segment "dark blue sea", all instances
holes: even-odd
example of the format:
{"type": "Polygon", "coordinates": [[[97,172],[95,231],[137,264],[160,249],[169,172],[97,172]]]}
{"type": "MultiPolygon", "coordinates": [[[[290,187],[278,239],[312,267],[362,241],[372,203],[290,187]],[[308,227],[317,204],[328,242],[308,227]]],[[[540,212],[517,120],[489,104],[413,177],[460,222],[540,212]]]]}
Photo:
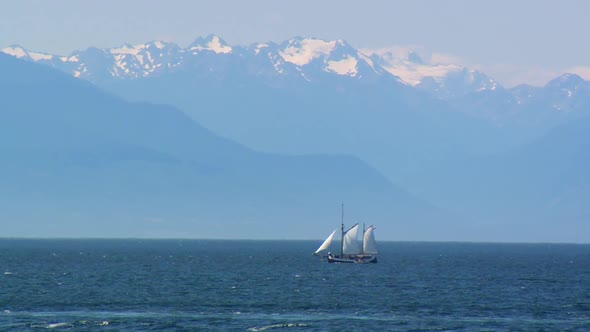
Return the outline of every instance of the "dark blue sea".
{"type": "Polygon", "coordinates": [[[0,330],[29,331],[52,329],[82,331],[408,331],[590,331],[590,245],[540,244],[506,244],[381,242],[379,264],[329,264],[311,254],[322,241],[225,241],[203,240],[0,240],[0,330]]]}

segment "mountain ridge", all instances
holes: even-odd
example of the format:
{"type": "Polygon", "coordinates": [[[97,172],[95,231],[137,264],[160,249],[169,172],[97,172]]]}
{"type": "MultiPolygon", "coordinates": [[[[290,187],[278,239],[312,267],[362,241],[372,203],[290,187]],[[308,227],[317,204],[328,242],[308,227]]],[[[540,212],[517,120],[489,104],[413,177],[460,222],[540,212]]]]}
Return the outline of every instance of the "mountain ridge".
{"type": "MultiPolygon", "coordinates": [[[[130,79],[157,74],[166,67],[171,68],[183,61],[191,62],[184,58],[210,52],[220,55],[238,54],[240,56],[250,53],[257,55],[269,51],[268,57],[278,56],[282,62],[292,64],[300,71],[308,65],[317,60],[325,64],[320,69],[337,75],[354,77],[359,74],[357,64],[364,68],[364,74],[390,75],[398,77],[394,69],[383,67],[375,59],[380,53],[369,50],[360,50],[356,49],[342,39],[330,41],[312,37],[297,37],[278,43],[271,42],[263,43],[254,43],[247,46],[231,46],[214,34],[197,38],[185,48],[171,42],[153,41],[134,45],[126,44],[116,47],[101,49],[103,53],[108,54],[110,58],[107,64],[103,66],[114,77],[125,79],[130,79]],[[165,58],[169,54],[174,54],[173,59],[165,58]],[[215,45],[214,49],[206,45],[215,45]],[[370,73],[370,69],[375,73],[370,73]]],[[[83,51],[75,51],[66,56],[60,56],[28,51],[22,47],[13,45],[2,49],[2,52],[21,58],[28,58],[34,61],[41,61],[74,75],[93,80],[85,69],[86,67],[80,59],[93,47],[83,51]]],[[[274,63],[276,70],[280,72],[281,63],[274,63]]],[[[463,67],[454,65],[448,68],[455,70],[463,67]]],[[[414,58],[418,58],[417,53],[410,53],[410,57],[414,54],[414,58]]]]}
{"type": "MultiPolygon", "coordinates": [[[[16,57],[46,64],[75,76],[89,80],[100,85],[109,80],[139,79],[169,74],[179,71],[192,71],[196,73],[207,71],[219,79],[239,67],[244,67],[249,75],[256,77],[267,77],[267,84],[276,84],[280,81],[294,80],[326,82],[348,78],[373,84],[383,84],[383,78],[392,83],[392,89],[401,84],[416,88],[440,99],[461,103],[464,98],[472,99],[472,95],[494,91],[507,91],[506,97],[519,108],[523,100],[517,87],[508,89],[484,73],[463,65],[425,61],[415,50],[381,49],[357,49],[343,40],[324,40],[319,38],[298,36],[282,42],[253,43],[246,46],[232,46],[215,34],[197,38],[185,48],[171,42],[155,40],[134,45],[128,44],[102,49],[90,48],[73,52],[65,56],[30,51],[21,46],[13,45],[4,48],[0,51],[16,57]]],[[[569,110],[571,105],[560,101],[557,110],[569,110]]],[[[557,77],[546,84],[545,89],[555,86],[557,77]]]]}

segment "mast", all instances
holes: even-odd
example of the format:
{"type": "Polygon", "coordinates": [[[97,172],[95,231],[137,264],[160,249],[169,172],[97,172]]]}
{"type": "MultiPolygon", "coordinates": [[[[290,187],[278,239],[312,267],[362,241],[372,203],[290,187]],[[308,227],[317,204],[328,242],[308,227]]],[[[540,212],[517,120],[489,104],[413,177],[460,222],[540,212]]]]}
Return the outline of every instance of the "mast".
{"type": "Polygon", "coordinates": [[[365,253],[364,250],[365,244],[364,235],[366,230],[365,226],[366,226],[364,222],[363,223],[362,241],[362,251],[363,255],[365,253]]]}
{"type": "Polygon", "coordinates": [[[343,253],[344,237],[344,233],[343,216],[344,215],[343,208],[343,204],[342,202],[341,213],[341,246],[340,255],[341,259],[343,257],[343,253]]]}

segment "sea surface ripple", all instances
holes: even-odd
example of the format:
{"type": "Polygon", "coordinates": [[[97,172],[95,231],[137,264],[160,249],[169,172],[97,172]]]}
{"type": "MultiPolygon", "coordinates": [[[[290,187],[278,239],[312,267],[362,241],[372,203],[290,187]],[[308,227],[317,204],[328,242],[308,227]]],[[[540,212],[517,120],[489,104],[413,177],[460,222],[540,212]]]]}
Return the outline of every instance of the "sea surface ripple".
{"type": "Polygon", "coordinates": [[[330,264],[310,254],[322,241],[133,240],[42,240],[0,239],[0,330],[30,331],[51,329],[85,331],[183,331],[206,330],[235,331],[560,331],[590,331],[590,245],[381,242],[379,264],[330,264]]]}

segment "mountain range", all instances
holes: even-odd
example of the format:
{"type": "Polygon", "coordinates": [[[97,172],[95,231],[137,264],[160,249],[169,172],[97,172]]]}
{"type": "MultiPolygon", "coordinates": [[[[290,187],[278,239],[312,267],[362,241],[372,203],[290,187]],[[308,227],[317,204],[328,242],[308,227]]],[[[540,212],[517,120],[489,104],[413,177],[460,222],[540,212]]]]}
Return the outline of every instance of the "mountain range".
{"type": "MultiPolygon", "coordinates": [[[[445,105],[476,118],[481,118],[498,126],[518,125],[520,131],[530,131],[532,136],[545,132],[553,126],[581,114],[586,116],[590,90],[590,83],[575,74],[565,74],[549,82],[543,87],[522,85],[507,89],[486,74],[459,64],[451,64],[433,60],[425,61],[415,50],[377,49],[356,49],[344,40],[329,41],[310,37],[296,37],[280,43],[256,43],[246,46],[231,46],[218,36],[211,35],[198,39],[184,48],[171,42],[155,41],[134,45],[127,44],[107,49],[89,48],[63,56],[31,51],[17,45],[3,48],[2,52],[23,59],[49,65],[77,77],[82,78],[125,97],[175,104],[191,115],[195,115],[195,104],[187,93],[158,93],[154,97],[152,91],[144,93],[125,87],[150,84],[154,81],[163,81],[172,77],[182,89],[200,88],[200,84],[237,84],[243,89],[258,85],[278,91],[316,89],[317,85],[334,90],[359,89],[380,90],[384,93],[395,94],[401,91],[396,97],[424,99],[424,94],[429,98],[445,101],[445,105]],[[195,86],[186,87],[188,79],[195,86]]],[[[197,114],[196,119],[215,130],[224,131],[206,118],[197,114]]]]}
{"type": "MultiPolygon", "coordinates": [[[[93,82],[115,79],[135,79],[151,77],[187,70],[206,69],[214,78],[240,70],[254,77],[263,77],[275,84],[287,80],[319,81],[326,76],[345,77],[371,82],[383,77],[420,89],[443,99],[455,99],[471,93],[488,91],[507,91],[512,102],[518,105],[528,104],[536,100],[535,93],[526,93],[536,88],[524,85],[507,90],[486,74],[459,64],[423,60],[415,50],[379,49],[356,49],[343,40],[328,41],[310,37],[298,37],[279,43],[257,43],[247,46],[231,46],[218,36],[211,35],[199,38],[185,48],[171,42],[155,41],[135,45],[125,44],[118,47],[103,49],[91,48],[62,56],[28,50],[18,45],[2,48],[2,52],[16,57],[46,64],[93,82]]],[[[567,74],[546,85],[562,92],[552,96],[563,101],[553,106],[559,110],[570,110],[563,102],[581,88],[587,90],[589,84],[576,75],[567,74]]]]}
{"type": "Polygon", "coordinates": [[[325,227],[334,227],[339,221],[341,201],[354,202],[358,206],[347,213],[350,218],[366,218],[374,222],[396,219],[412,219],[415,223],[414,231],[404,225],[382,222],[382,228],[393,233],[410,234],[432,219],[427,217],[440,211],[392,184],[374,169],[355,157],[343,155],[319,155],[289,156],[257,152],[230,140],[219,137],[196,123],[175,107],[142,103],[131,103],[103,91],[91,84],[47,67],[0,55],[2,103],[0,115],[0,193],[2,204],[0,214],[4,236],[77,237],[131,237],[296,238],[315,238],[319,221],[331,220],[325,227]]]}
{"type": "MultiPolygon", "coordinates": [[[[576,230],[583,229],[590,213],[586,149],[590,83],[573,74],[560,75],[542,88],[524,85],[507,89],[484,73],[455,64],[430,63],[411,51],[401,55],[385,50],[357,50],[342,40],[332,41],[299,37],[280,43],[260,43],[247,46],[230,46],[214,35],[197,40],[185,48],[171,43],[157,41],[108,49],[91,48],[64,56],[29,51],[19,46],[4,47],[3,52],[24,60],[50,66],[78,78],[91,83],[104,91],[104,95],[130,105],[164,104],[171,105],[189,116],[188,122],[201,124],[228,142],[238,142],[266,155],[283,155],[279,159],[310,154],[330,159],[333,154],[356,156],[373,167],[373,174],[384,174],[375,184],[391,186],[400,201],[409,200],[416,209],[396,215],[396,220],[409,228],[395,228],[396,236],[408,233],[408,239],[437,239],[427,234],[440,234],[440,239],[531,241],[588,241],[576,230]],[[439,211],[440,215],[431,220],[432,214],[416,211],[439,211]]],[[[252,175],[260,169],[273,173],[256,161],[251,172],[243,176],[250,184],[276,182],[252,175]]],[[[342,176],[358,179],[356,191],[362,191],[364,181],[352,172],[342,176]]],[[[363,205],[375,200],[375,195],[356,198],[363,205]]],[[[331,186],[321,186],[324,197],[340,195],[328,190],[331,186]]],[[[375,217],[391,209],[373,207],[375,217]]],[[[280,192],[306,193],[284,186],[280,192]]],[[[316,178],[293,171],[294,178],[316,178]]],[[[284,212],[285,204],[274,204],[277,212],[284,212]]],[[[315,164],[306,169],[328,169],[315,164]]],[[[113,124],[105,121],[103,130],[113,124]]],[[[178,145],[169,141],[169,148],[178,145]]],[[[337,163],[325,162],[336,168],[337,163]]],[[[133,127],[134,120],[125,125],[133,127]]]]}

